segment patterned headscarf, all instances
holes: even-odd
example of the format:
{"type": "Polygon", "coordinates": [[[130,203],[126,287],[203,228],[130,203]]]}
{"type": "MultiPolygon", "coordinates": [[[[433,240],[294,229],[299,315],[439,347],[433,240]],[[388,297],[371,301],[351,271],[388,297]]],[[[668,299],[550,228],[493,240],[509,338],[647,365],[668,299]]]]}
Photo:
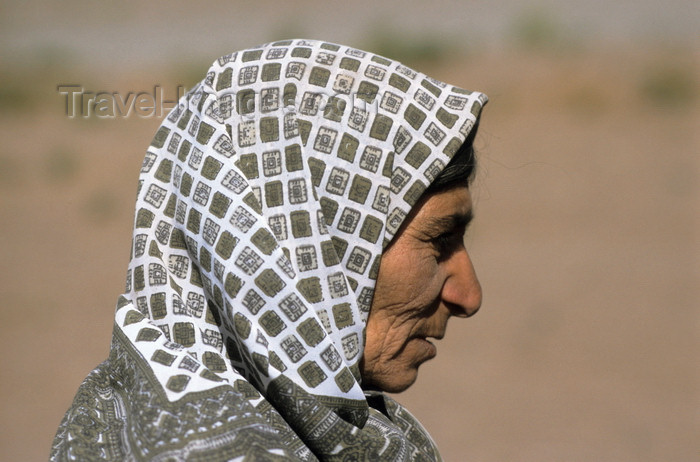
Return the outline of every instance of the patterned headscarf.
{"type": "Polygon", "coordinates": [[[215,62],[202,82],[185,96],[156,133],[143,163],[138,192],[131,257],[125,293],[118,300],[110,358],[87,377],[58,430],[51,459],[220,460],[280,456],[303,459],[433,460],[439,457],[429,436],[401,406],[380,394],[364,394],[358,366],[363,354],[364,332],[382,253],[423,192],[444,168],[474,126],[486,96],[441,83],[389,59],[344,46],[308,40],[288,40],[226,55],[215,62]]]}

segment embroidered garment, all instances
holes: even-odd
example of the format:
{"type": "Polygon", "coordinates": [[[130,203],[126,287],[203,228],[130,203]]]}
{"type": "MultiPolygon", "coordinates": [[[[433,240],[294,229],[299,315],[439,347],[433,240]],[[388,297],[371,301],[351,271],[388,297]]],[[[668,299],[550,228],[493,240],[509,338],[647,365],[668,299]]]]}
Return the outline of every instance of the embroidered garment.
{"type": "Polygon", "coordinates": [[[226,55],[215,62],[201,83],[185,95],[158,130],[146,154],[139,183],[131,256],[125,292],[117,304],[110,357],[86,378],[60,426],[52,450],[51,460],[440,460],[428,434],[404,408],[380,393],[363,393],[358,365],[363,353],[364,331],[382,253],[427,186],[437,177],[474,126],[486,96],[441,83],[389,59],[344,46],[308,40],[288,40],[226,55]]]}

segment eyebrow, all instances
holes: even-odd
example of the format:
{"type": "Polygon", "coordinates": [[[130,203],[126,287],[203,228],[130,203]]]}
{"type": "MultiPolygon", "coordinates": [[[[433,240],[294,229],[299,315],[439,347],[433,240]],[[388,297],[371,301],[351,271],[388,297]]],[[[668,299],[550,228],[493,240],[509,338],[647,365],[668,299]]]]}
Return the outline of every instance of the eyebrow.
{"type": "Polygon", "coordinates": [[[470,209],[466,214],[459,213],[438,217],[433,217],[428,220],[425,225],[425,231],[430,235],[439,235],[447,231],[460,228],[467,228],[474,217],[472,209],[470,209]]]}

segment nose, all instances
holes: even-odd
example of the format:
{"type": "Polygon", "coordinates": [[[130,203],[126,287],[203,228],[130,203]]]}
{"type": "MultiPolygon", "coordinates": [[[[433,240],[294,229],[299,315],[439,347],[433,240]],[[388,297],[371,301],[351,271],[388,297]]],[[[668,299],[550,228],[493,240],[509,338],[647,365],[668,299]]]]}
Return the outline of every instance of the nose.
{"type": "Polygon", "coordinates": [[[465,247],[461,247],[458,251],[454,252],[447,261],[444,262],[447,275],[442,291],[442,299],[448,306],[454,316],[463,317],[468,317],[474,315],[480,308],[482,301],[482,290],[470,258],[465,247]]]}

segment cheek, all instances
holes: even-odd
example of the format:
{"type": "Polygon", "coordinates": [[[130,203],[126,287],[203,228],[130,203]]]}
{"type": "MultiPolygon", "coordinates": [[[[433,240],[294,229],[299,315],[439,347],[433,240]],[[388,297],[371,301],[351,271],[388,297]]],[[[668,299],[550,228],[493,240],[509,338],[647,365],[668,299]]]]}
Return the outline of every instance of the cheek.
{"type": "Polygon", "coordinates": [[[383,304],[373,306],[368,323],[368,333],[372,334],[373,345],[368,344],[370,351],[375,345],[383,358],[394,357],[405,348],[410,338],[421,330],[421,326],[436,310],[442,287],[442,280],[436,264],[432,267],[422,266],[423,270],[428,269],[428,271],[417,271],[415,267],[408,271],[401,272],[390,290],[385,291],[382,295],[383,304]]]}
{"type": "Polygon", "coordinates": [[[370,366],[376,362],[385,367],[391,362],[397,361],[401,362],[415,355],[405,353],[413,348],[409,340],[420,328],[419,324],[433,312],[442,287],[441,269],[433,254],[425,249],[416,249],[394,248],[391,256],[386,257],[382,260],[375,293],[367,325],[365,351],[365,358],[370,366]]]}
{"type": "Polygon", "coordinates": [[[441,268],[437,262],[431,258],[430,261],[411,267],[402,278],[402,291],[412,309],[403,314],[410,316],[419,315],[427,309],[431,308],[440,296],[445,277],[442,274],[441,268]]]}
{"type": "Polygon", "coordinates": [[[433,255],[427,255],[418,255],[411,258],[407,258],[396,272],[396,284],[405,295],[411,299],[418,295],[426,295],[426,292],[434,292],[436,286],[440,286],[440,267],[433,255]]]}
{"type": "Polygon", "coordinates": [[[416,323],[425,317],[426,312],[432,312],[440,295],[444,279],[440,266],[432,255],[423,256],[419,254],[409,258],[395,259],[391,267],[384,267],[380,273],[374,302],[370,314],[370,321],[382,325],[378,331],[384,336],[391,337],[407,336],[414,328],[416,323]]]}

